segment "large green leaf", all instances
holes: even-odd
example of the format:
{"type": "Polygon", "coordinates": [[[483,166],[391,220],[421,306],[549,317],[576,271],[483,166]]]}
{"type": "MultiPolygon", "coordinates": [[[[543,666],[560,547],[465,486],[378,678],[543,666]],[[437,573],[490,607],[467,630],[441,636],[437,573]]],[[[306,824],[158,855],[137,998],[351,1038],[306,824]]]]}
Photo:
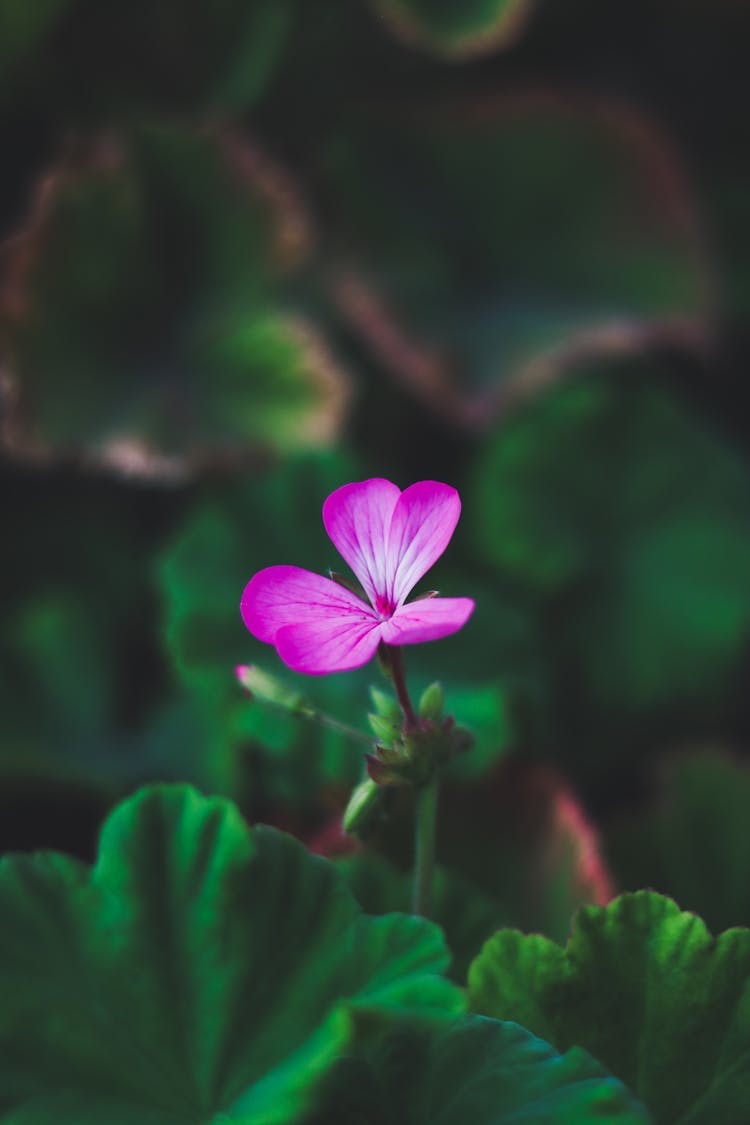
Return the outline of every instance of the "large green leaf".
{"type": "Polygon", "coordinates": [[[611,105],[552,97],[513,96],[431,107],[399,105],[397,113],[362,113],[341,125],[316,151],[321,182],[335,220],[333,249],[339,271],[333,288],[337,306],[369,350],[379,370],[386,369],[453,424],[482,428],[516,401],[576,367],[582,357],[639,352],[661,342],[691,348],[707,328],[711,305],[708,272],[684,176],[665,142],[646,121],[611,105]]]}
{"type": "Polygon", "coordinates": [[[321,339],[282,295],[281,286],[307,253],[309,228],[295,191],[254,145],[228,131],[149,125],[104,140],[79,159],[57,169],[8,256],[0,316],[4,358],[11,388],[3,432],[6,449],[22,455],[72,454],[134,474],[180,477],[207,464],[251,464],[270,450],[324,447],[336,436],[349,386],[321,339]]]}
{"type": "Polygon", "coordinates": [[[578,89],[601,88],[601,75],[608,75],[606,87],[632,103],[636,100],[668,125],[689,155],[691,177],[696,185],[700,206],[709,227],[723,314],[738,325],[746,321],[750,298],[750,232],[745,205],[748,162],[743,138],[746,124],[743,93],[746,81],[743,46],[750,34],[750,8],[727,0],[658,0],[633,0],[613,17],[612,10],[593,0],[574,0],[569,4],[540,3],[521,49],[525,54],[518,62],[522,74],[564,75],[578,89]]]}
{"type": "Polygon", "coordinates": [[[550,393],[518,414],[487,446],[476,464],[472,511],[477,545],[500,573],[520,581],[541,606],[569,745],[568,762],[583,754],[590,770],[587,781],[616,757],[629,755],[669,729],[672,738],[697,722],[727,723],[750,630],[750,473],[729,440],[656,380],[650,366],[590,375],[550,393]],[[650,718],[653,726],[647,734],[633,726],[650,718]]]}
{"type": "Polygon", "coordinates": [[[331,865],[310,856],[300,845],[270,829],[248,830],[233,806],[183,787],[142,790],[112,814],[103,831],[97,864],[90,870],[55,852],[3,860],[0,888],[3,919],[0,960],[3,1002],[0,1014],[0,1106],[8,1125],[132,1125],[211,1124],[223,1116],[239,1125],[288,1123],[307,1110],[319,1080],[367,1026],[375,1026],[384,1013],[431,1019],[457,1013],[462,1006],[459,992],[438,975],[448,962],[440,931],[424,920],[403,916],[364,918],[331,865]]]}
{"type": "Polygon", "coordinates": [[[312,1119],[316,1125],[330,1122],[334,1125],[383,1125],[394,1121],[402,1125],[508,1125],[522,1121],[542,1125],[647,1125],[648,1115],[621,1083],[611,1078],[586,1052],[576,1047],[561,1057],[554,1049],[516,1024],[469,1017],[432,1036],[408,1027],[396,1027],[370,1050],[339,1065],[330,1078],[324,1109],[312,1119]]]}
{"type": "MultiPolygon", "coordinates": [[[[707,542],[719,559],[731,548],[732,529],[746,530],[743,517],[750,494],[750,478],[745,464],[723,436],[682,399],[666,390],[655,366],[645,365],[619,370],[605,367],[588,371],[574,384],[556,389],[522,411],[487,444],[476,465],[472,512],[477,544],[487,557],[539,595],[556,594],[607,566],[613,566],[632,543],[643,560],[639,568],[628,562],[627,569],[637,571],[660,562],[659,549],[680,552],[681,565],[670,572],[674,588],[661,613],[683,611],[687,581],[694,564],[687,543],[677,542],[692,517],[702,530],[729,524],[718,543],[707,542]]],[[[725,615],[714,615],[719,633],[725,615]]],[[[697,573],[712,574],[704,565],[697,573]]]]}
{"type": "Polygon", "coordinates": [[[532,0],[371,0],[375,9],[391,26],[398,36],[449,57],[463,57],[483,54],[511,43],[520,31],[532,8],[532,0]]]}
{"type": "MultiPolygon", "coordinates": [[[[450,977],[461,983],[465,980],[468,967],[489,935],[507,920],[507,911],[498,901],[460,874],[445,868],[436,870],[431,916],[443,929],[452,954],[450,977]]],[[[357,900],[368,915],[411,910],[413,876],[370,849],[365,849],[337,861],[337,868],[344,873],[357,900]]]]}
{"type": "Polygon", "coordinates": [[[678,756],[672,755],[659,766],[657,792],[648,804],[636,806],[621,815],[606,835],[606,851],[619,886],[626,891],[648,886],[674,897],[685,907],[701,915],[712,929],[719,930],[738,925],[750,926],[750,838],[748,834],[748,810],[750,806],[750,768],[746,762],[732,757],[718,748],[684,751],[678,756]]]}
{"type": "Polygon", "coordinates": [[[469,997],[471,1010],[498,1018],[516,1020],[564,1051],[574,1043],[587,1049],[641,1098],[658,1121],[670,1125],[742,1125],[750,1115],[750,930],[733,929],[714,939],[698,916],[681,912],[674,901],[646,891],[620,897],[605,908],[582,908],[565,949],[543,937],[507,930],[498,932],[486,945],[469,971],[469,997]]]}

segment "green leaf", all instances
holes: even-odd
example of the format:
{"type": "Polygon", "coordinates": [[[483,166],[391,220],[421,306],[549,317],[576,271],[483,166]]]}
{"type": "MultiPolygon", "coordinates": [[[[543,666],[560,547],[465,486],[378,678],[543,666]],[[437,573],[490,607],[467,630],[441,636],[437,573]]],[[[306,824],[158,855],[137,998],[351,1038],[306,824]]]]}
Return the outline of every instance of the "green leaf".
{"type": "Polygon", "coordinates": [[[713,938],[699,917],[681,912],[673,900],[646,891],[621,896],[605,908],[591,907],[580,910],[565,950],[542,936],[502,930],[489,941],[469,971],[469,1002],[473,1011],[519,1022],[563,1051],[574,1043],[587,1049],[641,1098],[658,1122],[673,1125],[740,1125],[750,1117],[750,931],[735,929],[713,938]]]}
{"type": "MultiPolygon", "coordinates": [[[[227,683],[227,672],[239,664],[257,662],[271,669],[274,659],[272,647],[254,640],[241,621],[238,607],[243,588],[255,572],[267,566],[288,562],[323,574],[338,556],[323,528],[321,512],[325,496],[354,476],[356,469],[350,460],[337,452],[291,457],[256,477],[206,493],[202,501],[193,507],[168,542],[159,567],[159,579],[166,606],[167,638],[180,674],[190,688],[213,693],[227,683]]],[[[276,660],[285,682],[304,685],[304,694],[310,694],[311,679],[297,677],[276,660]]],[[[314,681],[325,689],[328,678],[314,681]]]]}
{"type": "Polygon", "coordinates": [[[597,372],[556,390],[518,414],[489,443],[476,464],[471,509],[477,546],[504,577],[513,576],[538,601],[557,678],[563,720],[572,722],[565,732],[567,762],[585,756],[586,784],[602,769],[610,771],[617,756],[632,761],[634,748],[653,745],[653,734],[633,726],[642,717],[678,733],[700,723],[725,724],[750,629],[750,474],[737,449],[683,401],[658,384],[658,373],[648,365],[597,372]]]}
{"type": "Polygon", "coordinates": [[[339,1064],[328,1083],[325,1109],[310,1124],[373,1125],[397,1121],[403,1125],[502,1125],[522,1121],[540,1125],[646,1125],[649,1117],[620,1083],[608,1076],[601,1066],[583,1050],[575,1048],[561,1057],[554,1049],[516,1024],[469,1017],[432,1036],[413,1028],[396,1025],[367,1052],[339,1064]]]}
{"type": "MultiPolygon", "coordinates": [[[[742,529],[740,518],[750,494],[748,471],[735,451],[680,398],[659,385],[657,369],[647,367],[593,370],[574,384],[556,389],[520,413],[486,447],[475,469],[475,540],[485,556],[539,595],[557,594],[606,565],[615,565],[624,549],[657,536],[676,537],[692,515],[707,523],[713,513],[718,523],[732,519],[742,529]]],[[[687,555],[671,575],[678,583],[674,601],[684,600],[682,573],[691,560],[687,555]]]]}
{"type": "MultiPolygon", "coordinates": [[[[498,902],[470,881],[454,871],[441,867],[435,873],[432,918],[443,928],[452,956],[450,975],[455,980],[463,984],[469,965],[486,939],[505,919],[504,911],[498,902]]],[[[336,861],[336,867],[344,873],[357,900],[368,914],[385,914],[395,911],[411,910],[412,894],[412,873],[401,869],[368,848],[336,861]]],[[[377,787],[383,794],[383,787],[377,787]]]]}
{"type": "Polygon", "coordinates": [[[449,57],[468,57],[490,52],[514,41],[532,10],[532,0],[370,0],[376,10],[390,25],[399,37],[449,57]]]}
{"type": "Polygon", "coordinates": [[[714,931],[737,925],[750,926],[750,852],[747,829],[750,804],[750,769],[746,763],[717,748],[685,750],[678,758],[671,754],[657,769],[658,790],[648,802],[630,809],[609,827],[605,840],[607,853],[617,885],[626,891],[647,886],[669,895],[691,911],[697,912],[714,931]]]}
{"type": "Polygon", "coordinates": [[[9,254],[2,324],[9,377],[15,392],[5,427],[6,447],[24,455],[78,454],[84,461],[136,475],[181,479],[208,465],[247,467],[272,450],[323,448],[338,434],[349,385],[315,330],[284,300],[283,289],[307,252],[310,230],[292,188],[280,186],[284,178],[251,143],[228,130],[149,125],[98,142],[77,161],[60,166],[46,180],[45,206],[34,213],[9,254]]]}
{"type": "Polygon", "coordinates": [[[662,342],[691,349],[708,329],[711,306],[709,268],[693,213],[687,178],[669,153],[668,142],[636,114],[591,99],[574,101],[559,95],[520,97],[515,93],[505,97],[460,100],[431,106],[399,103],[396,114],[360,113],[319,146],[320,175],[334,220],[331,251],[341,263],[333,295],[338,308],[366,346],[377,370],[387,369],[451,425],[483,429],[512,406],[580,366],[582,360],[643,353],[662,342]]]}
{"type": "Polygon", "coordinates": [[[338,1057],[387,1014],[429,1020],[454,1014],[462,1008],[460,994],[438,975],[447,962],[442,936],[433,925],[404,915],[372,920],[361,915],[333,868],[273,829],[247,829],[234,806],[182,786],[142,790],[114,812],[104,827],[97,863],[91,870],[55,853],[5,859],[0,877],[0,900],[4,922],[0,939],[0,979],[4,1001],[0,1013],[0,1106],[13,1125],[112,1125],[213,1122],[220,1113],[243,1125],[291,1122],[309,1110],[318,1083],[338,1057]]]}
{"type": "Polygon", "coordinates": [[[8,661],[15,664],[14,679],[5,684],[1,697],[7,694],[6,706],[2,708],[7,732],[14,728],[31,733],[36,728],[59,745],[66,740],[88,744],[101,735],[112,715],[115,686],[115,668],[111,650],[107,650],[107,631],[101,629],[89,607],[70,590],[58,590],[21,601],[7,617],[3,647],[8,661]],[[36,708],[44,700],[43,713],[28,714],[28,709],[36,703],[36,708]],[[75,640],[76,663],[70,661],[70,647],[73,636],[75,640]],[[20,699],[18,693],[22,684],[25,689],[20,699]]]}

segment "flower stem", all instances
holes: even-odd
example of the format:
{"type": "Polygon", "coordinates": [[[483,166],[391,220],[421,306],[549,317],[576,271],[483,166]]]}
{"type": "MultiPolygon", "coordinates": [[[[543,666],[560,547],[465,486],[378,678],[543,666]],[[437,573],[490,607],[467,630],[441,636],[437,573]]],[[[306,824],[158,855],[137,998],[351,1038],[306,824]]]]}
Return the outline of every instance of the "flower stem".
{"type": "Polygon", "coordinates": [[[436,775],[417,791],[415,826],[415,851],[412,913],[428,917],[431,911],[435,852],[435,836],[438,792],[438,780],[436,775]]]}
{"type": "Polygon", "coordinates": [[[321,711],[306,702],[295,707],[290,708],[259,696],[254,696],[255,701],[267,709],[281,715],[286,715],[298,720],[315,724],[337,732],[353,741],[372,747],[375,741],[373,736],[356,729],[321,711]]]}
{"type": "Polygon", "coordinates": [[[385,645],[391,675],[399,703],[402,708],[406,728],[416,728],[418,724],[416,714],[407,689],[404,667],[400,646],[385,645]]]}
{"type": "Polygon", "coordinates": [[[337,732],[350,739],[372,747],[374,741],[373,737],[362,732],[318,710],[305,713],[302,717],[321,726],[337,732]]]}

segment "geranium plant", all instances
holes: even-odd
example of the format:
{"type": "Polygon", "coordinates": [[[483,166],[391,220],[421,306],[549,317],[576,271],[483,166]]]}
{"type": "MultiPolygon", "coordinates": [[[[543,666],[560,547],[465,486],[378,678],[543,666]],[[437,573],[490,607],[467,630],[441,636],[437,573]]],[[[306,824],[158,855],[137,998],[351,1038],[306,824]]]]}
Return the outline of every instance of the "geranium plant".
{"type": "MultiPolygon", "coordinates": [[[[429,909],[433,871],[438,768],[467,747],[466,733],[455,730],[452,718],[443,719],[440,685],[434,686],[416,712],[407,687],[400,646],[437,640],[460,630],[474,610],[474,601],[466,597],[439,597],[435,590],[409,603],[406,597],[447,548],[461,513],[460,497],[453,487],[434,481],[419,481],[403,491],[382,477],[345,485],[333,492],[323,504],[323,521],[330,538],[357,577],[358,589],[336,573],[327,578],[293,566],[274,565],[253,576],[242,595],[241,610],[246,626],[259,639],[273,644],[284,663],[300,673],[319,674],[347,671],[363,665],[378,654],[382,668],[392,680],[403,716],[399,731],[384,717],[375,721],[375,734],[385,735],[385,745],[377,741],[367,759],[371,782],[388,786],[416,786],[418,794],[414,889],[414,909],[421,914],[429,909]]],[[[348,831],[356,831],[362,816],[376,797],[376,790],[367,782],[355,793],[344,821],[348,831]]],[[[253,673],[241,668],[238,676],[252,691],[253,673]]]]}
{"type": "MultiPolygon", "coordinates": [[[[248,827],[233,804],[180,785],[147,787],[121,805],[107,820],[93,868],[54,853],[7,858],[0,872],[0,988],[0,1119],[4,1125],[269,1125],[401,1121],[420,1123],[558,1123],[742,1122],[750,1105],[750,931],[734,930],[714,941],[700,920],[654,892],[641,892],[580,910],[566,950],[548,938],[499,927],[494,900],[479,895],[470,864],[457,853],[455,870],[433,868],[438,776],[471,747],[471,736],[446,716],[443,689],[434,682],[412,703],[401,649],[455,634],[475,610],[471,597],[408,596],[448,545],[459,517],[459,494],[447,485],[425,480],[403,490],[377,478],[336,489],[322,507],[325,527],[360,584],[280,564],[254,574],[241,597],[244,623],[294,670],[319,676],[350,671],[377,657],[395,693],[374,689],[369,735],[309,704],[296,688],[255,665],[237,671],[252,700],[329,726],[365,745],[366,776],[338,815],[346,833],[369,842],[375,825],[387,842],[399,837],[404,814],[389,797],[416,796],[413,914],[391,910],[397,890],[386,844],[367,866],[368,844],[336,865],[275,828],[248,827]],[[367,915],[354,897],[371,902],[380,886],[387,907],[367,915]],[[476,956],[466,957],[468,930],[487,940],[476,956]],[[448,977],[452,952],[461,959],[460,989],[448,977]],[[422,916],[433,910],[451,937],[422,916]]],[[[530,788],[559,821],[538,852],[526,820],[515,861],[530,876],[543,852],[575,842],[577,870],[594,872],[582,894],[610,895],[593,836],[570,794],[547,782],[530,788]]],[[[458,847],[451,784],[445,792],[450,847],[458,847]]],[[[474,790],[472,814],[481,820],[487,811],[474,790]]],[[[463,814],[458,833],[471,839],[475,828],[463,814]]]]}

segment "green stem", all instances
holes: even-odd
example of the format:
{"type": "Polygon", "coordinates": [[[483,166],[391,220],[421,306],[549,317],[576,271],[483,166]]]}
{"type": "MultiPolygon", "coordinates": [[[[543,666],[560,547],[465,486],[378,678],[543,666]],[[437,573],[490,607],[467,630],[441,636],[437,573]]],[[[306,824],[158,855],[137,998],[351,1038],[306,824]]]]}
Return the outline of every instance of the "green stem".
{"type": "Polygon", "coordinates": [[[355,741],[365,744],[369,747],[373,746],[375,739],[360,731],[309,705],[305,704],[292,708],[287,707],[256,695],[254,701],[277,713],[301,720],[307,721],[337,732],[355,741]]]}
{"type": "Polygon", "coordinates": [[[374,742],[374,738],[320,711],[314,711],[311,713],[305,713],[304,717],[329,729],[337,732],[355,741],[357,741],[372,747],[374,742]]]}
{"type": "Polygon", "coordinates": [[[438,779],[435,775],[431,780],[417,791],[415,825],[415,851],[412,913],[427,917],[431,914],[435,853],[435,837],[438,793],[438,779]]]}

